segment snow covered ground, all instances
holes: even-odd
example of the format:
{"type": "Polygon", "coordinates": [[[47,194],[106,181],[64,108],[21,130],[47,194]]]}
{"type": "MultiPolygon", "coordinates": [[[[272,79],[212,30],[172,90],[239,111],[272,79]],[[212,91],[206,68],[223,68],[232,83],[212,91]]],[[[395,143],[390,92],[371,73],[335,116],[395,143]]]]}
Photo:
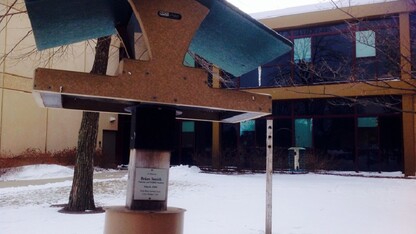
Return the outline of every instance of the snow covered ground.
{"type": "MultiPolygon", "coordinates": [[[[416,179],[402,179],[400,173],[386,174],[381,175],[391,178],[368,178],[374,174],[365,173],[358,177],[339,175],[310,174],[275,174],[273,178],[273,233],[286,234],[345,234],[369,234],[373,233],[382,234],[416,234],[416,179]]],[[[200,173],[197,167],[178,166],[170,169],[169,205],[187,209],[185,216],[185,234],[257,234],[264,233],[265,202],[265,174],[233,175],[224,175],[200,173]]],[[[74,215],[58,213],[58,209],[49,206],[67,202],[71,183],[72,169],[55,165],[43,166],[39,165],[21,168],[0,176],[0,233],[10,234],[29,233],[103,233],[104,221],[104,214],[84,214],[74,215]]],[[[124,205],[126,189],[126,171],[96,171],[94,180],[95,200],[98,206],[124,205]]]]}

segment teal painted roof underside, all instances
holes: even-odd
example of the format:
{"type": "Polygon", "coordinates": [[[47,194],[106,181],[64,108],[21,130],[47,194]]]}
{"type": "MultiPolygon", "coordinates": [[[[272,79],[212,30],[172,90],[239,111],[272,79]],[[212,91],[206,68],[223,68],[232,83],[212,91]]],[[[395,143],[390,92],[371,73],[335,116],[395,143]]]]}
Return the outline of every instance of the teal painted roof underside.
{"type": "Polygon", "coordinates": [[[130,18],[132,11],[129,4],[126,0],[25,0],[26,6],[29,16],[34,34],[37,48],[40,50],[61,46],[91,39],[95,39],[104,36],[111,35],[116,33],[115,26],[118,24],[126,24],[130,18]]]}
{"type": "MultiPolygon", "coordinates": [[[[190,52],[198,55],[236,77],[240,76],[290,51],[292,43],[223,0],[196,0],[208,8],[210,12],[201,24],[192,41],[189,48],[190,52]]],[[[51,48],[109,35],[117,33],[114,28],[118,25],[127,25],[131,17],[132,11],[127,0],[25,0],[32,26],[38,50],[51,48]]]]}

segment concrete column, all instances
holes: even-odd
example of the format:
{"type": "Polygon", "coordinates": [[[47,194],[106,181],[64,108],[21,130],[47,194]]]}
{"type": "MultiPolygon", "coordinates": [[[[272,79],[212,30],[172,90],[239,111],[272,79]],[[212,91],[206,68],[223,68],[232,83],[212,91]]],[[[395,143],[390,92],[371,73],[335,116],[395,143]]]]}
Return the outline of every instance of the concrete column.
{"type": "Polygon", "coordinates": [[[416,109],[415,96],[411,95],[403,95],[402,100],[402,107],[403,111],[402,115],[403,127],[403,138],[404,168],[404,172],[405,176],[414,176],[416,172],[416,136],[415,138],[416,133],[415,126],[416,118],[415,111],[416,109]]]}
{"type": "MultiPolygon", "coordinates": [[[[402,118],[403,123],[404,165],[404,174],[407,176],[414,176],[416,171],[416,131],[415,127],[416,118],[415,113],[416,109],[415,96],[411,95],[402,95],[402,107],[403,111],[402,118]]],[[[399,13],[400,30],[400,34],[401,74],[401,79],[405,81],[412,79],[411,74],[411,55],[410,32],[410,22],[409,13],[399,13]]]]}
{"type": "MultiPolygon", "coordinates": [[[[219,122],[213,122],[212,125],[212,167],[215,168],[219,169],[221,166],[221,141],[220,143],[221,137],[220,139],[221,133],[221,126],[219,122]]],[[[218,68],[214,66],[212,72],[213,79],[212,84],[212,88],[220,88],[220,72],[218,68]]]]}
{"type": "Polygon", "coordinates": [[[217,168],[217,169],[221,167],[221,145],[220,140],[221,132],[220,123],[216,122],[213,122],[212,125],[212,164],[213,168],[217,168]]]}
{"type": "Polygon", "coordinates": [[[139,233],[156,234],[181,234],[183,231],[183,220],[185,209],[173,208],[167,206],[169,177],[170,157],[171,151],[174,147],[175,127],[175,121],[176,111],[171,108],[156,106],[141,105],[132,109],[132,119],[130,143],[130,157],[127,186],[126,207],[110,207],[106,209],[106,216],[104,233],[109,234],[116,234],[120,233],[127,234],[139,233]]]}

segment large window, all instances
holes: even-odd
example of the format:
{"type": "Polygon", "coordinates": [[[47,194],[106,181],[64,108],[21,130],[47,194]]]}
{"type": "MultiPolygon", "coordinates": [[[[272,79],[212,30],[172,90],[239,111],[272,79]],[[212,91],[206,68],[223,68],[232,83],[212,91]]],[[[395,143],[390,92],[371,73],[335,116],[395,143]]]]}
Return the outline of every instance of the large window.
{"type": "Polygon", "coordinates": [[[303,61],[307,62],[311,61],[311,38],[309,37],[307,38],[302,38],[294,39],[294,61],[297,62],[303,61]]]}
{"type": "Polygon", "coordinates": [[[368,57],[372,57],[376,56],[376,46],[375,42],[376,36],[375,32],[371,30],[368,30],[364,31],[358,31],[355,33],[356,39],[356,57],[359,58],[368,57]]]}
{"type": "Polygon", "coordinates": [[[318,118],[314,119],[314,146],[316,157],[320,160],[330,162],[329,169],[344,170],[351,171],[355,170],[355,152],[354,148],[355,142],[354,118],[352,117],[322,118],[318,118]]]}
{"type": "Polygon", "coordinates": [[[311,148],[312,146],[312,118],[307,118],[309,119],[295,119],[295,145],[298,147],[311,148]]]}
{"type": "Polygon", "coordinates": [[[410,16],[410,25],[411,43],[411,58],[412,64],[413,78],[416,78],[416,13],[411,13],[410,16]]]}
{"type": "MultiPolygon", "coordinates": [[[[393,15],[378,19],[365,20],[351,24],[344,23],[288,30],[282,33],[293,42],[293,51],[261,66],[261,87],[283,87],[297,85],[312,85],[326,83],[333,83],[348,82],[358,80],[379,80],[394,79],[400,77],[400,59],[399,28],[397,16],[393,15]]],[[[259,73],[256,69],[240,78],[239,88],[259,87],[259,73]]],[[[412,59],[416,61],[416,27],[412,27],[412,59]]],[[[411,25],[415,25],[416,16],[411,14],[411,25]]]]}
{"type": "MultiPolygon", "coordinates": [[[[371,171],[397,171],[403,169],[402,130],[402,125],[400,97],[385,96],[387,97],[376,97],[358,98],[356,102],[335,98],[307,100],[273,101],[273,137],[274,153],[278,158],[276,162],[279,167],[287,168],[287,149],[294,146],[307,148],[307,154],[313,157],[315,165],[319,167],[323,166],[325,169],[371,171]],[[387,104],[390,108],[379,108],[387,104]]],[[[240,124],[222,124],[222,133],[221,137],[223,157],[227,159],[241,160],[253,163],[253,159],[259,156],[264,157],[266,128],[266,119],[244,122],[240,124]]]]}
{"type": "Polygon", "coordinates": [[[313,61],[314,65],[313,64],[315,74],[314,83],[348,81],[351,76],[353,56],[352,50],[353,44],[346,34],[331,34],[329,35],[318,35],[314,37],[314,46],[313,46],[315,57],[313,61]]]}

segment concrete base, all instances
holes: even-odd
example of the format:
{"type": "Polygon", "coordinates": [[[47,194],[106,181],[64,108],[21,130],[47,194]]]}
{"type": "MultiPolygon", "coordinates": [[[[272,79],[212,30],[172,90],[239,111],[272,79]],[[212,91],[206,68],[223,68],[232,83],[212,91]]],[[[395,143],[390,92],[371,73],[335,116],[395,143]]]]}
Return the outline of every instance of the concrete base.
{"type": "Polygon", "coordinates": [[[104,234],[145,234],[183,234],[184,209],[178,208],[170,207],[165,211],[142,211],[130,210],[125,207],[109,207],[104,209],[106,210],[105,221],[104,234]]]}

